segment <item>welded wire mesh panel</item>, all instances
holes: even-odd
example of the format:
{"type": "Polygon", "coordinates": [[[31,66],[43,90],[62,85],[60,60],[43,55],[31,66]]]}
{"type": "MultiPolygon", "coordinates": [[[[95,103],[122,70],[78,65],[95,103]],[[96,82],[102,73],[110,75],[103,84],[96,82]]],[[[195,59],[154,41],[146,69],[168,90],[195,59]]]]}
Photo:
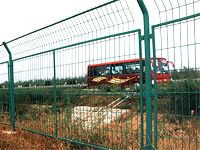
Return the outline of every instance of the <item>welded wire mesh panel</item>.
{"type": "Polygon", "coordinates": [[[5,62],[9,60],[8,56],[8,52],[7,54],[6,50],[3,45],[0,45],[0,54],[1,52],[0,59],[0,63],[1,63],[5,62]]]}
{"type": "Polygon", "coordinates": [[[139,88],[134,87],[135,83],[140,83],[139,79],[130,85],[129,73],[117,74],[112,73],[107,75],[103,74],[94,74],[90,72],[90,65],[99,64],[96,66],[111,68],[110,63],[122,61],[119,63],[113,64],[112,67],[117,67],[120,65],[125,68],[131,64],[133,68],[139,65],[139,51],[141,51],[139,44],[140,32],[138,31],[132,31],[132,32],[114,36],[108,37],[90,42],[89,41],[84,44],[62,49],[55,52],[56,64],[56,75],[58,88],[57,89],[57,113],[58,136],[62,138],[71,139],[89,144],[106,148],[116,148],[120,149],[129,148],[140,149],[140,130],[139,126],[141,126],[140,97],[139,88]],[[130,60],[137,58],[137,61],[131,62],[130,60]],[[117,81],[112,83],[108,81],[115,80],[117,81]],[[125,86],[127,83],[127,88],[121,86],[125,86]],[[127,79],[126,83],[122,82],[127,79]]]}
{"type": "MultiPolygon", "coordinates": [[[[9,124],[10,98],[12,106],[14,104],[12,94],[14,92],[15,104],[12,110],[12,117],[15,109],[15,125],[19,128],[83,145],[83,149],[88,147],[114,149],[143,149],[144,138],[146,135],[146,143],[150,140],[151,120],[143,112],[143,102],[146,98],[148,103],[153,98],[154,112],[148,116],[153,118],[152,122],[154,126],[153,135],[153,146],[147,144],[146,147],[154,147],[158,149],[200,149],[199,121],[200,105],[200,62],[198,58],[200,54],[200,39],[199,35],[200,15],[199,11],[200,0],[163,0],[145,1],[150,7],[150,12],[154,12],[154,6],[158,8],[159,18],[150,13],[150,22],[161,22],[152,26],[152,35],[141,36],[141,30],[135,30],[134,26],[141,27],[142,17],[139,11],[138,2],[145,16],[144,25],[147,30],[149,25],[147,13],[142,1],[124,0],[112,0],[90,9],[12,40],[0,46],[0,124],[9,124]],[[148,63],[143,56],[141,40],[147,41],[146,37],[152,38],[151,64],[152,72],[148,67],[148,63]],[[152,78],[152,92],[149,84],[145,87],[150,90],[143,93],[143,84],[148,76],[152,78]],[[14,91],[12,87],[12,70],[14,70],[14,91]],[[12,55],[14,68],[12,68],[11,54],[8,58],[9,48],[12,55]],[[147,121],[147,130],[142,124],[147,121]],[[7,47],[7,51],[3,46],[7,47]]],[[[151,112],[151,107],[146,107],[149,112],[151,112]]],[[[14,117],[11,124],[14,126],[14,117]]],[[[147,47],[145,54],[149,53],[147,47]]]]}
{"type": "Polygon", "coordinates": [[[200,1],[198,0],[164,0],[154,0],[155,3],[159,12],[160,18],[160,23],[177,19],[188,16],[199,13],[200,1]]]}
{"type": "Polygon", "coordinates": [[[0,77],[0,81],[1,79],[0,84],[0,123],[7,124],[9,124],[10,121],[8,120],[10,119],[9,114],[9,102],[8,81],[8,64],[7,62],[5,63],[0,63],[0,70],[1,68],[0,77]]]}
{"type": "Polygon", "coordinates": [[[53,68],[53,52],[43,54],[25,58],[23,59],[19,59],[14,61],[14,65],[15,93],[15,105],[16,111],[15,115],[16,119],[16,126],[26,129],[44,133],[44,134],[55,135],[54,118],[54,101],[53,78],[54,73],[53,68]]]}
{"type": "Polygon", "coordinates": [[[200,84],[199,80],[200,76],[200,63],[198,57],[200,53],[199,49],[200,45],[199,37],[200,13],[194,14],[198,11],[197,6],[199,6],[199,1],[179,1],[175,2],[167,1],[172,4],[167,6],[166,1],[163,2],[164,10],[159,12],[161,17],[163,14],[168,22],[164,22],[161,20],[162,23],[152,27],[153,35],[153,43],[155,58],[152,62],[152,66],[154,70],[154,75],[157,79],[154,80],[154,87],[156,91],[155,103],[157,100],[157,108],[155,108],[157,117],[157,130],[154,135],[158,135],[157,141],[158,145],[157,144],[158,149],[199,149],[200,136],[199,135],[200,128],[199,127],[200,120],[199,116],[200,84]]]}
{"type": "Polygon", "coordinates": [[[141,38],[141,30],[134,30],[134,20],[127,0],[118,1],[114,0],[91,9],[23,36],[6,43],[13,56],[14,72],[15,117],[15,121],[16,127],[41,134],[55,137],[72,142],[98,148],[128,149],[140,149],[143,129],[143,113],[140,106],[143,96],[142,89],[144,70],[144,59],[142,59],[141,38]]]}
{"type": "Polygon", "coordinates": [[[9,100],[8,83],[8,65],[7,58],[8,58],[5,50],[3,46],[0,46],[0,55],[1,53],[0,60],[0,123],[4,124],[8,124],[10,123],[9,118],[10,120],[9,113],[9,100]]]}
{"type": "Polygon", "coordinates": [[[90,9],[81,13],[68,18],[48,26],[49,27],[42,28],[38,30],[21,37],[8,42],[8,46],[12,52],[13,56],[13,59],[49,50],[72,44],[97,38],[117,33],[128,31],[134,29],[133,18],[130,9],[126,0],[120,1],[114,0],[90,9]]]}

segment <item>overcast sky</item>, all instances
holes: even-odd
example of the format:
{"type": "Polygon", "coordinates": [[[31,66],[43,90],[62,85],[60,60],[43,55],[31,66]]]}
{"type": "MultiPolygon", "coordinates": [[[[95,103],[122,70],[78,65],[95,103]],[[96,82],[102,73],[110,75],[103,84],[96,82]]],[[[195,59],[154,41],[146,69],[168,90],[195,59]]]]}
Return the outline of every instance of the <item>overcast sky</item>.
{"type": "Polygon", "coordinates": [[[72,15],[72,14],[76,14],[83,11],[108,1],[109,0],[74,0],[70,1],[64,0],[36,0],[32,1],[28,0],[3,0],[2,2],[1,0],[0,11],[0,17],[1,21],[0,26],[0,44],[4,41],[9,41],[13,39],[23,35],[40,28],[66,18],[72,15]]]}
{"type": "MultiPolygon", "coordinates": [[[[9,41],[23,35],[43,27],[61,20],[89,9],[99,5],[107,2],[112,0],[75,0],[71,1],[63,0],[36,0],[32,1],[24,0],[2,0],[0,7],[0,17],[1,21],[0,26],[0,44],[4,41],[9,41]]],[[[136,29],[143,27],[143,17],[140,9],[138,5],[136,0],[130,1],[129,5],[132,9],[135,22],[136,29]]],[[[159,23],[159,16],[158,11],[155,4],[153,0],[149,1],[150,0],[144,0],[145,3],[150,15],[155,16],[150,18],[150,23],[152,24],[159,23]]]]}
{"type": "MultiPolygon", "coordinates": [[[[36,0],[32,1],[22,0],[5,0],[1,1],[0,10],[0,16],[1,20],[0,27],[0,44],[4,41],[7,42],[18,37],[36,30],[43,27],[84,11],[112,0],[75,0],[71,1],[61,0],[36,0]]],[[[171,26],[163,27],[162,29],[158,28],[156,31],[156,47],[157,51],[156,53],[157,57],[164,57],[173,62],[175,62],[176,69],[183,68],[183,66],[192,67],[200,67],[200,60],[195,58],[200,54],[199,50],[200,45],[195,43],[200,43],[199,28],[200,18],[188,22],[184,22],[171,26]]],[[[158,23],[167,21],[191,15],[199,12],[200,2],[198,2],[193,5],[192,0],[187,0],[188,5],[185,4],[185,0],[167,1],[156,0],[158,6],[161,12],[160,18],[156,5],[155,0],[144,0],[144,1],[149,12],[150,20],[150,26],[158,23]],[[168,3],[172,1],[172,5],[168,3]]],[[[143,17],[140,9],[137,3],[137,0],[121,0],[122,3],[131,2],[127,4],[134,19],[134,29],[141,29],[143,34],[143,17]]],[[[122,38],[120,44],[121,47],[117,46],[113,48],[108,46],[109,56],[102,52],[107,50],[101,45],[96,44],[96,49],[101,50],[101,56],[105,55],[105,61],[109,61],[112,59],[107,59],[106,57],[110,57],[113,50],[116,58],[116,52],[123,59],[117,49],[124,54],[128,50],[133,52],[137,48],[125,47],[121,48],[126,38],[122,38]]],[[[88,60],[98,59],[96,57],[100,55],[95,55],[97,51],[92,46],[93,53],[90,51],[91,56],[94,52],[94,57],[88,57],[88,60]]],[[[65,56],[70,57],[69,60],[76,55],[82,53],[78,52],[72,55],[66,54],[65,56]]],[[[38,45],[44,41],[38,39],[38,42],[34,40],[38,45]]],[[[81,68],[86,71],[87,63],[81,68]]],[[[130,43],[124,45],[130,45],[135,41],[131,39],[130,43]]],[[[24,69],[28,67],[22,67],[16,68],[14,69],[24,69]]],[[[20,45],[13,50],[16,52],[16,48],[21,49],[20,45]]],[[[64,55],[61,51],[59,56],[64,56],[64,55]]],[[[79,58],[73,60],[81,61],[81,59],[79,58]]],[[[118,30],[116,33],[125,31],[118,30]]],[[[82,51],[79,46],[77,50],[82,51]]],[[[81,67],[77,67],[78,72],[81,67]]],[[[64,69],[62,74],[66,74],[64,69]]],[[[114,3],[112,8],[116,7],[114,3]]],[[[24,62],[20,64],[29,64],[24,62]]],[[[80,62],[75,62],[76,64],[80,64],[80,62]]],[[[124,11],[125,5],[121,12],[124,11]]],[[[125,18],[120,20],[126,21],[125,18]]],[[[125,22],[121,22],[122,26],[125,22]]],[[[100,60],[104,59],[102,56],[100,60]]],[[[117,20],[115,17],[113,20],[117,20]]],[[[113,45],[110,41],[110,45],[113,45]]],[[[114,45],[117,45],[116,41],[114,45]]],[[[83,49],[82,52],[86,52],[83,49]]],[[[62,58],[66,60],[66,57],[62,58]]],[[[48,75],[50,73],[46,71],[48,75]]],[[[18,76],[20,80],[22,78],[18,76]]],[[[49,44],[46,48],[48,49],[49,44]]],[[[22,57],[20,52],[19,55],[22,57]]],[[[84,76],[85,72],[82,73],[84,76]]],[[[142,49],[144,50],[144,45],[142,49]]],[[[104,15],[102,11],[102,15],[104,15]]]]}

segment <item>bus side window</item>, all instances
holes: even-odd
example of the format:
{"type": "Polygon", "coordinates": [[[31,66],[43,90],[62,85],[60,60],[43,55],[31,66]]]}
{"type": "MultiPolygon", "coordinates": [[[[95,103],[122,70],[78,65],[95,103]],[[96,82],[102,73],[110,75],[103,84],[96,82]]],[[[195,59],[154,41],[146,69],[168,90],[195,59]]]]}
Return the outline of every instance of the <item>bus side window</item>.
{"type": "Polygon", "coordinates": [[[111,71],[113,75],[119,75],[120,73],[120,75],[124,74],[124,69],[122,65],[113,65],[111,71]]]}
{"type": "Polygon", "coordinates": [[[90,67],[89,70],[89,75],[90,77],[95,76],[97,76],[98,72],[97,74],[97,68],[95,67],[90,67]]]}
{"type": "Polygon", "coordinates": [[[104,74],[109,75],[110,75],[110,66],[106,66],[106,73],[104,74]]]}
{"type": "Polygon", "coordinates": [[[126,69],[126,73],[129,74],[133,73],[133,69],[131,67],[127,67],[126,69]]]}
{"type": "Polygon", "coordinates": [[[132,62],[134,63],[130,63],[126,64],[126,74],[133,74],[141,72],[140,71],[140,64],[136,62],[132,62]]]}
{"type": "Polygon", "coordinates": [[[98,72],[98,73],[101,77],[101,74],[103,76],[110,75],[110,66],[100,66],[98,72]]]}

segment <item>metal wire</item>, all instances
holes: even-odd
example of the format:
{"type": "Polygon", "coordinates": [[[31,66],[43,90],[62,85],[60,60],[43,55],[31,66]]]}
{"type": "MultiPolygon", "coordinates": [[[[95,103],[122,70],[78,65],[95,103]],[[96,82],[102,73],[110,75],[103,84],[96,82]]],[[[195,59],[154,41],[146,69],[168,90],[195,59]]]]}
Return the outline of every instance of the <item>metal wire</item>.
{"type": "Polygon", "coordinates": [[[24,35],[0,45],[0,124],[11,125],[15,130],[15,127],[35,133],[82,145],[82,149],[91,147],[101,149],[199,149],[199,129],[200,63],[198,58],[200,45],[199,29],[200,17],[199,10],[200,0],[154,0],[154,5],[148,1],[139,0],[134,2],[130,0],[113,0],[24,35]],[[139,6],[144,14],[144,28],[135,21],[142,17],[141,12],[135,13],[139,6]],[[159,18],[153,17],[157,14],[152,14],[157,7],[159,18]],[[150,5],[153,7],[148,18],[148,11],[150,5]],[[151,23],[156,22],[158,24],[149,24],[149,18],[151,23]],[[148,4],[147,11],[144,4],[148,4]],[[12,83],[12,74],[15,78],[12,83]],[[152,34],[149,29],[150,25],[152,34]]]}

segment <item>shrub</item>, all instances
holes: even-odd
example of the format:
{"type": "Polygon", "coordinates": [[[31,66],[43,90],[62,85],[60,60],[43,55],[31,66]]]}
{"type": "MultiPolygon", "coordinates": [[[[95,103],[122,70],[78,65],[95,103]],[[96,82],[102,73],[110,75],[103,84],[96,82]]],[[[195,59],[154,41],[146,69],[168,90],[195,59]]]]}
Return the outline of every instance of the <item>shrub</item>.
{"type": "Polygon", "coordinates": [[[2,112],[9,111],[9,97],[8,90],[0,90],[0,111],[2,112]]]}
{"type": "Polygon", "coordinates": [[[196,115],[199,113],[198,107],[199,103],[200,95],[200,83],[199,81],[191,80],[186,80],[182,81],[176,82],[171,82],[168,86],[164,87],[162,86],[158,86],[158,98],[169,99],[167,106],[171,108],[170,109],[171,113],[174,113],[184,115],[190,115],[191,111],[194,110],[196,115]]]}
{"type": "Polygon", "coordinates": [[[172,77],[174,80],[181,79],[186,79],[191,78],[189,79],[199,78],[200,76],[200,71],[194,68],[190,68],[184,67],[183,69],[177,70],[172,70],[171,75],[172,73],[172,77]]]}

